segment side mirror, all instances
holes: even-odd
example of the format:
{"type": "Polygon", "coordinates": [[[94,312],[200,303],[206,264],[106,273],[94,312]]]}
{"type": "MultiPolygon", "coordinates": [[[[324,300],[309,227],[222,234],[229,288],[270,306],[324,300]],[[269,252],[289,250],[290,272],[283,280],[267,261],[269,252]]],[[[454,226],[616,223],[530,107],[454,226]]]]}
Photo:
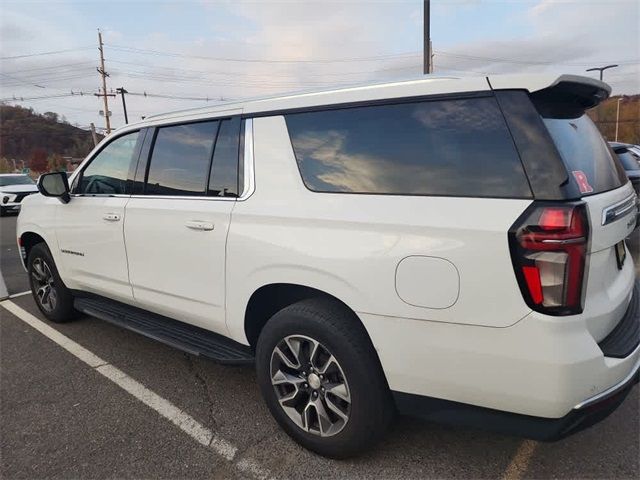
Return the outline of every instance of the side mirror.
{"type": "Polygon", "coordinates": [[[68,180],[66,172],[54,172],[41,175],[38,180],[37,185],[39,192],[44,196],[58,198],[63,203],[69,203],[70,199],[68,180]]]}

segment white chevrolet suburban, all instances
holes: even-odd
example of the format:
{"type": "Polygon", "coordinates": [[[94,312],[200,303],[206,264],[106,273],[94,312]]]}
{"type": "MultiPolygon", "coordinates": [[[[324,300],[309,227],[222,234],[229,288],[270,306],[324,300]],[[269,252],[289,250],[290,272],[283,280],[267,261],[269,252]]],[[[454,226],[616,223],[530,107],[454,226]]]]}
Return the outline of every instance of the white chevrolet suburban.
{"type": "Polygon", "coordinates": [[[587,77],[542,75],[466,78],[433,78],[233,103],[157,116],[123,127],[101,142],[68,181],[65,174],[46,174],[38,182],[40,193],[26,198],[18,220],[18,241],[37,305],[51,322],[69,321],[81,311],[195,354],[228,364],[254,364],[264,400],[281,427],[301,445],[326,456],[343,457],[359,452],[380,437],[397,411],[445,422],[482,427],[537,439],[557,439],[593,423],[617,408],[637,380],[640,361],[639,290],[625,240],[634,230],[636,196],[617,160],[585,112],[609,96],[609,86],[587,77]]]}

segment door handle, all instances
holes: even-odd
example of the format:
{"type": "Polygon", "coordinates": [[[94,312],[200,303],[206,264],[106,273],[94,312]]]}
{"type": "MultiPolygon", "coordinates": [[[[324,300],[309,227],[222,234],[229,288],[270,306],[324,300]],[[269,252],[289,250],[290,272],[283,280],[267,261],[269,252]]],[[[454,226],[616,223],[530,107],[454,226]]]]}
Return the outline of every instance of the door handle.
{"type": "Polygon", "coordinates": [[[121,217],[119,214],[113,213],[108,213],[103,215],[103,219],[107,221],[113,222],[118,221],[122,218],[121,217]]]}
{"type": "Polygon", "coordinates": [[[190,229],[202,231],[210,231],[214,229],[214,224],[210,222],[198,221],[199,220],[195,220],[191,221],[187,221],[185,224],[186,227],[190,229]]]}

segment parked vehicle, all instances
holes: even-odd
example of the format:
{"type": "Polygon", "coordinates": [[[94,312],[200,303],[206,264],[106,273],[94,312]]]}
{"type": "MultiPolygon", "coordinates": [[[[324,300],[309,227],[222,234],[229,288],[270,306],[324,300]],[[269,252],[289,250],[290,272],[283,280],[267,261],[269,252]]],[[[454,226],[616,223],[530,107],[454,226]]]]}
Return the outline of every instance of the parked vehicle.
{"type": "Polygon", "coordinates": [[[358,453],[380,438],[397,410],[433,420],[478,426],[539,439],[559,438],[599,420],[617,407],[637,380],[640,361],[639,289],[624,240],[635,226],[635,193],[617,160],[585,112],[609,96],[609,86],[591,78],[565,75],[474,78],[434,78],[235,103],[156,116],[122,128],[101,142],[68,181],[65,174],[45,174],[39,181],[40,194],[27,199],[18,220],[18,240],[38,307],[51,322],[69,321],[81,311],[213,360],[231,364],[255,364],[258,382],[270,411],[284,430],[305,447],[326,456],[343,457],[358,453]]]}
{"type": "Polygon", "coordinates": [[[0,216],[4,216],[7,212],[19,212],[22,200],[28,195],[39,192],[35,183],[28,175],[22,174],[0,174],[0,216]]]}
{"type": "Polygon", "coordinates": [[[618,158],[627,176],[631,182],[638,197],[637,204],[637,218],[636,227],[640,222],[640,154],[637,154],[634,150],[634,145],[615,142],[609,142],[609,144],[618,158]]]}

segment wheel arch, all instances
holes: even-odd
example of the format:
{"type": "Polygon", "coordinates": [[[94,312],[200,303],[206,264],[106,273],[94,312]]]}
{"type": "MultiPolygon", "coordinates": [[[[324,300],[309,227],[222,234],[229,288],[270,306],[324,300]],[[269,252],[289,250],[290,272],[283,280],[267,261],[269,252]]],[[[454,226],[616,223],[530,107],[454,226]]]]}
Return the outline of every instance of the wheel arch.
{"type": "Polygon", "coordinates": [[[27,261],[29,254],[31,250],[36,244],[41,243],[45,243],[50,250],[52,249],[47,243],[43,236],[33,231],[29,230],[28,231],[22,232],[19,237],[20,254],[23,266],[26,270],[27,265],[27,261]]]}
{"type": "MultiPolygon", "coordinates": [[[[256,346],[257,340],[263,327],[274,314],[286,307],[302,300],[313,298],[324,298],[337,303],[359,323],[366,333],[366,328],[357,314],[349,305],[336,296],[319,289],[305,285],[293,283],[272,283],[263,285],[254,291],[250,297],[245,309],[244,322],[244,330],[246,338],[252,348],[256,346]]],[[[368,340],[373,343],[367,332],[368,340]]]]}

